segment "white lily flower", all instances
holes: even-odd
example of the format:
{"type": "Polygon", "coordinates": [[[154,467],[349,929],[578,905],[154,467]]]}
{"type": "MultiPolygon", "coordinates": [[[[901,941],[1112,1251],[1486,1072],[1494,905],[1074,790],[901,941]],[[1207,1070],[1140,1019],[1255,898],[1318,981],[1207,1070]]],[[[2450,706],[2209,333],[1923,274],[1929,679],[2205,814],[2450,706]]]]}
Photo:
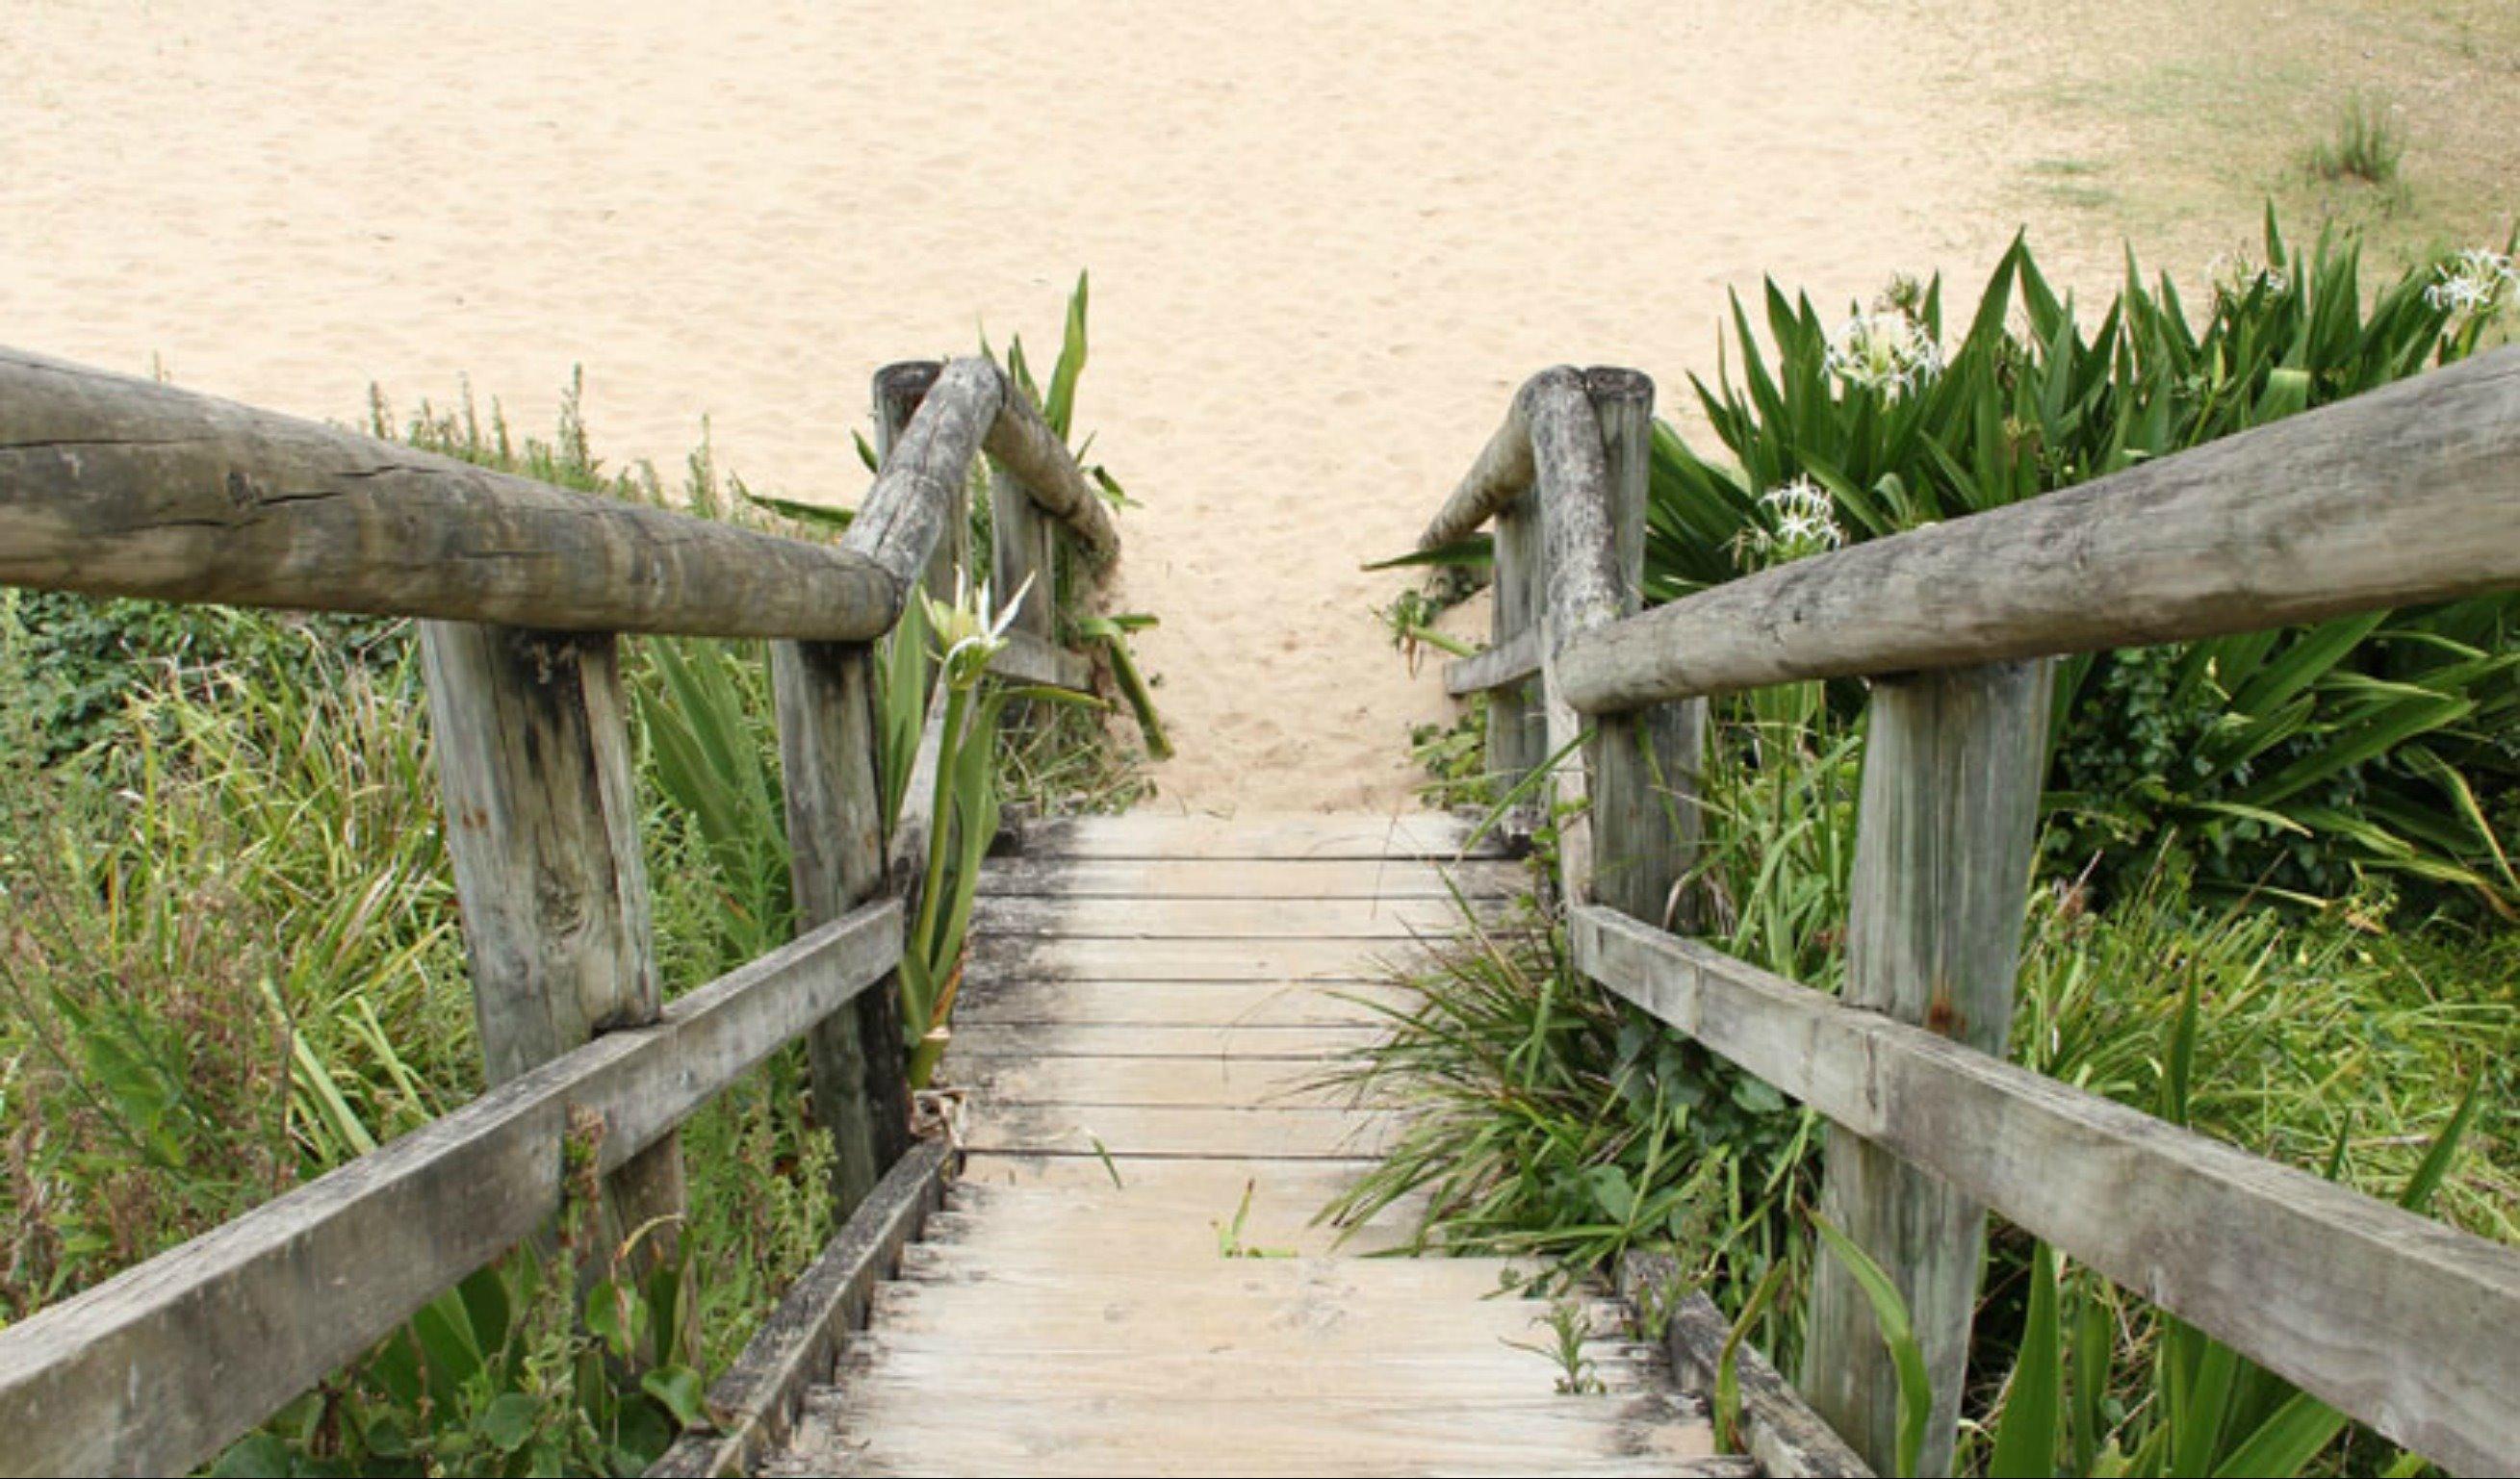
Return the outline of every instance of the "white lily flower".
{"type": "Polygon", "coordinates": [[[2451,314],[2461,329],[2471,322],[2493,318],[2507,304],[2520,278],[2510,254],[2480,247],[2463,250],[2436,266],[2436,281],[2424,290],[2427,303],[2451,314]]]}
{"type": "Polygon", "coordinates": [[[1831,335],[1826,354],[1826,369],[1839,379],[1884,393],[1911,391],[1938,377],[1945,365],[1941,348],[1921,322],[1902,310],[1854,315],[1831,335]]]}
{"type": "Polygon", "coordinates": [[[1742,531],[1741,545],[1743,552],[1762,564],[1771,566],[1838,548],[1844,543],[1844,531],[1836,521],[1834,501],[1829,492],[1803,476],[1788,484],[1763,492],[1758,500],[1776,521],[1773,529],[1754,525],[1742,531]]]}

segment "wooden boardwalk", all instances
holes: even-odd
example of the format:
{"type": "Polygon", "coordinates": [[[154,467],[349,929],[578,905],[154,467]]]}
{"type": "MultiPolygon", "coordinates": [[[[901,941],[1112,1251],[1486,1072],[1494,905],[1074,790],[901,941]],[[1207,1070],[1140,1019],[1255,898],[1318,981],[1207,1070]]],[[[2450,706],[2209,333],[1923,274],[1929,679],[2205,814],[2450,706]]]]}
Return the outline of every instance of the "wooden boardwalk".
{"type": "Polygon", "coordinates": [[[1473,897],[1503,899],[1523,874],[1492,853],[1460,862],[1462,831],[1445,818],[1124,819],[1036,828],[1021,857],[992,864],[948,1077],[968,1088],[965,1171],[842,1356],[837,1382],[810,1396],[791,1441],[768,1471],[941,1474],[1750,1473],[1747,1459],[1714,1457],[1702,1408],[1673,1391],[1656,1349],[1626,1340],[1619,1307],[1589,1298],[1596,1394],[1561,1393],[1557,1363],[1519,1344],[1551,1345],[1546,1303],[1500,1295],[1502,1261],[1371,1258],[1397,1231],[1371,1226],[1341,1244],[1310,1219],[1370,1157],[1386,1122],[1307,1086],[1334,1056],[1373,1035],[1370,999],[1390,999],[1376,968],[1456,920],[1447,878],[1473,897]]]}

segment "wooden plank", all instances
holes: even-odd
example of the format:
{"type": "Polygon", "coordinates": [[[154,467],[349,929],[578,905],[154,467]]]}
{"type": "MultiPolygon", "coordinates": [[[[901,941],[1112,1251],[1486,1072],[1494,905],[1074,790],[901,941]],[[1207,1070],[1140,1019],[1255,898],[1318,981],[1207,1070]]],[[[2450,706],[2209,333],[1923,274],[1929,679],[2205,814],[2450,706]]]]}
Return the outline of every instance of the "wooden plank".
{"type": "Polygon", "coordinates": [[[0,583],[171,601],[377,613],[559,630],[864,641],[891,625],[898,597],[881,569],[857,555],[608,497],[573,492],[300,420],[15,350],[0,349],[0,583]]]}
{"type": "Polygon", "coordinates": [[[649,1479],[691,1479],[747,1474],[765,1451],[786,1439],[808,1388],[828,1375],[846,1331],[865,1326],[880,1281],[898,1266],[902,1250],[943,1201],[953,1150],[941,1140],[917,1144],[891,1167],[873,1193],[861,1201],[820,1255],[799,1275],[725,1373],[709,1388],[706,1425],[687,1430],[648,1471],[649,1479]]]}
{"type": "MultiPolygon", "coordinates": [[[[770,653],[781,755],[792,891],[799,925],[810,929],[855,909],[886,888],[882,803],[875,768],[875,670],[870,650],[863,646],[777,643],[770,653]]],[[[845,1218],[910,1145],[910,1099],[900,1028],[898,979],[890,976],[816,1026],[807,1039],[816,1121],[831,1133],[833,1149],[831,1189],[835,1214],[845,1218]]]]}
{"type": "MultiPolygon", "coordinates": [[[[1188,940],[1440,941],[1464,932],[1468,926],[1462,907],[1451,899],[1166,899],[1051,898],[993,896],[975,907],[972,925],[976,935],[1014,935],[1034,939],[1188,940]]],[[[1471,903],[1471,919],[1508,913],[1504,900],[1471,903]]]]}
{"type": "Polygon", "coordinates": [[[990,934],[973,939],[965,1001],[998,989],[1060,981],[1111,984],[1139,982],[1248,982],[1285,988],[1314,983],[1373,983],[1417,967],[1426,958],[1422,947],[1406,940],[1103,940],[1039,939],[990,934]]]}
{"type": "Polygon", "coordinates": [[[1238,1061],[1281,1059],[1312,1061],[1358,1052],[1380,1038],[1381,1029],[1371,1025],[1261,1026],[1235,1024],[1160,1025],[1100,1022],[1053,1022],[1025,1024],[965,1020],[956,1024],[948,1066],[966,1057],[1019,1055],[1041,1058],[1068,1056],[1124,1057],[1231,1057],[1238,1061]]]}
{"type": "MultiPolygon", "coordinates": [[[[2000,1056],[2006,1051],[2046,758],[2048,689],[2047,664],[2026,662],[1876,680],[1871,689],[1859,810],[1844,1000],[2000,1056]]],[[[1819,1210],[1886,1271],[1906,1300],[1935,1397],[1916,1471],[1942,1473],[1951,1467],[1983,1260],[1985,1210],[1941,1179],[1840,1127],[1826,1130],[1819,1210]]],[[[1802,1385],[1814,1408],[1878,1471],[1897,1468],[1900,1383],[1868,1299],[1840,1259],[1816,1264],[1808,1306],[1802,1385]]]]}
{"type": "MultiPolygon", "coordinates": [[[[1873,1479],[1873,1471],[1801,1398],[1756,1347],[1745,1342],[1735,1348],[1733,1377],[1737,1394],[1736,1434],[1760,1472],[1771,1479],[1873,1479]]],[[[1618,1270],[1621,1294],[1640,1309],[1657,1310],[1664,1322],[1664,1345],[1680,1389],[1703,1400],[1713,1400],[1725,1352],[1732,1343],[1732,1322],[1702,1292],[1695,1292],[1675,1259],[1663,1253],[1631,1253],[1623,1257],[1618,1270]]]]}
{"type": "Polygon", "coordinates": [[[2510,347],[2041,498],[1806,560],[1714,588],[1577,639],[1559,655],[1567,700],[1592,713],[1803,679],[1967,665],[2272,628],[2393,606],[2450,600],[2520,586],[2520,346],[2510,347]]]}
{"type": "Polygon", "coordinates": [[[970,1106],[963,1142],[971,1151],[1037,1154],[1302,1159],[1366,1157],[1381,1152],[1394,1131],[1387,1118],[1374,1112],[1324,1107],[1202,1107],[1006,1103],[983,1099],[970,1106]]]}
{"type": "Polygon", "coordinates": [[[1225,859],[1148,860],[1096,860],[1020,856],[992,860],[982,872],[978,892],[985,897],[1177,899],[1449,899],[1455,894],[1483,899],[1519,897],[1529,892],[1533,874],[1522,862],[1483,861],[1451,864],[1414,860],[1351,859],[1280,860],[1263,863],[1225,859]]]}
{"type": "Polygon", "coordinates": [[[613,1032],[518,1076],[451,1114],[0,1332],[0,1474],[186,1472],[390,1331],[428,1299],[536,1232],[561,1204],[564,1138],[590,1143],[597,1170],[617,1170],[773,1050],[843,1005],[898,958],[902,920],[889,902],[861,910],[668,1005],[658,1025],[613,1032]]]}
{"type": "MultiPolygon", "coordinates": [[[[1055,647],[1057,636],[1058,588],[1057,530],[1017,476],[1002,466],[993,466],[990,484],[991,585],[998,603],[1015,607],[1012,630],[1044,647],[1055,647]]],[[[1091,682],[1091,663],[1086,666],[1086,682],[1091,682]]]]}
{"type": "Polygon", "coordinates": [[[2520,1416],[2499,1374],[2520,1369],[2520,1254],[2312,1176],[2248,1154],[1787,981],[1694,942],[1661,934],[1603,908],[1575,910],[1569,929],[1579,966],[1615,992],[1875,1144],[1940,1175],[1957,1189],[2454,1473],[2496,1473],[2520,1447],[2520,1416]]]}
{"type": "Polygon", "coordinates": [[[1658,1394],[1565,1398],[1549,1392],[1507,1399],[1483,1390],[1413,1394],[1405,1403],[1359,1396],[1307,1400],[1245,1392],[1202,1400],[1079,1402],[1074,1396],[974,1391],[964,1385],[928,1389],[913,1378],[863,1376],[832,1401],[804,1445],[765,1473],[780,1474],[1013,1473],[1085,1476],[1225,1472],[1245,1475],[1638,1475],[1748,1474],[1748,1461],[1698,1457],[1709,1444],[1702,1418],[1658,1394]]]}
{"type": "MultiPolygon", "coordinates": [[[[1326,1361],[1459,1356],[1499,1350],[1505,1343],[1541,1344],[1552,1341],[1550,1301],[1470,1296],[1437,1300],[1377,1294],[1348,1279],[1314,1277],[1307,1269],[1302,1277],[1267,1288],[1231,1278],[1202,1281],[1190,1301],[1181,1286],[1148,1281],[1097,1286],[1087,1298],[1018,1302],[988,1282],[896,1281],[878,1290],[870,1326],[883,1350],[963,1342],[978,1350],[1166,1352],[1181,1347],[1277,1357],[1309,1355],[1326,1361]],[[1209,1336],[1186,1340],[1185,1324],[1194,1323],[1209,1336]]],[[[1222,1258],[1218,1232],[1195,1221],[1176,1222],[1153,1232],[1184,1232],[1183,1249],[1208,1263],[1250,1262],[1291,1269],[1293,1257],[1222,1258]]],[[[1100,1248],[1135,1247],[1139,1229],[1134,1224],[1104,1239],[1100,1248]]],[[[1597,1316],[1598,1335],[1619,1333],[1622,1325],[1597,1316]]],[[[1230,1198],[1213,1220],[1229,1224],[1236,1207],[1230,1198]]],[[[1270,1246],[1254,1237],[1245,1247],[1270,1246]]],[[[1528,1374],[1516,1362],[1513,1376],[1528,1374]]]]}
{"type": "MultiPolygon", "coordinates": [[[[1117,1399],[1165,1404],[1210,1400],[1258,1386],[1273,1396],[1333,1403],[1367,1392],[1395,1403],[1467,1387],[1502,1398],[1551,1396],[1560,1369],[1551,1356],[1512,1348],[1501,1340],[1465,1341],[1449,1350],[1348,1354],[1241,1348],[1164,1349],[1158,1359],[1111,1343],[978,1349],[959,1341],[898,1336],[877,1326],[848,1342],[837,1384],[864,1377],[927,1383],[938,1394],[987,1389],[1062,1396],[1081,1404],[1117,1399]]],[[[1643,1390],[1654,1366],[1636,1358],[1651,1351],[1602,1350],[1593,1358],[1594,1370],[1614,1396],[1643,1390]]],[[[1181,1310],[1183,1322],[1194,1321],[1195,1310],[1181,1310]]]]}
{"type": "Polygon", "coordinates": [[[1495,573],[1491,608],[1492,643],[1498,650],[1521,647],[1531,655],[1531,678],[1491,691],[1488,702],[1486,770],[1494,796],[1509,795],[1547,756],[1547,739],[1538,679],[1543,651],[1542,615],[1545,609],[1547,581],[1546,549],[1535,496],[1525,493],[1497,509],[1492,541],[1495,573]]]}
{"type": "Polygon", "coordinates": [[[947,1078],[993,1103],[1114,1104],[1144,1106],[1334,1105],[1349,1096],[1320,1086],[1325,1065],[1317,1060],[1068,1056],[1063,1057],[989,1056],[968,1053],[959,1039],[947,1078]]]}
{"type": "Polygon", "coordinates": [[[1057,1237],[1124,1220],[1133,1253],[1142,1248],[1156,1262],[1217,1256],[1221,1230],[1241,1222],[1240,1246],[1276,1254],[1367,1256],[1405,1247],[1427,1205],[1423,1194],[1401,1198],[1360,1225],[1342,1226],[1323,1221],[1322,1214],[1366,1170],[1369,1163],[1344,1160],[1130,1160],[1118,1188],[1098,1159],[1034,1155],[975,1155],[948,1200],[949,1207],[1008,1228],[1031,1228],[1057,1237]]]}
{"type": "Polygon", "coordinates": [[[972,967],[956,1013],[957,1037],[973,1026],[1058,1025],[1084,1021],[1118,1028],[1138,1025],[1241,1031],[1282,1027],[1376,1027],[1422,1004],[1422,995],[1414,987],[1359,982],[1293,983],[1282,977],[1247,980],[1183,981],[1128,981],[1093,979],[999,984],[972,967]]]}
{"type": "MultiPolygon", "coordinates": [[[[648,885],[637,833],[638,805],[614,637],[597,634],[534,633],[465,623],[428,622],[420,632],[431,725],[486,1082],[495,1086],[580,1046],[602,1031],[653,1023],[660,1008],[648,885]]],[[[688,1204],[679,1146],[669,1137],[605,1183],[600,1236],[605,1247],[619,1247],[652,1224],[661,1231],[637,1244],[640,1273],[673,1263],[688,1204]]]]}
{"type": "Polygon", "coordinates": [[[1026,856],[1119,860],[1238,859],[1414,859],[1440,862],[1508,856],[1508,845],[1492,830],[1472,841],[1477,824],[1443,813],[1417,812],[1378,816],[1326,815],[1168,816],[1140,812],[1114,816],[1055,820],[1027,829],[1022,848],[1026,856]]]}
{"type": "MultiPolygon", "coordinates": [[[[1092,659],[1021,631],[1011,631],[989,664],[990,674],[1014,683],[1055,688],[1074,693],[1093,694],[1095,668],[1092,659]]],[[[999,587],[1001,601],[1012,594],[1011,588],[999,587]]]]}
{"type": "MultiPolygon", "coordinates": [[[[1457,698],[1520,685],[1538,676],[1542,665],[1540,635],[1536,627],[1518,626],[1508,635],[1500,635],[1489,648],[1470,656],[1450,661],[1443,670],[1447,694],[1457,698]]],[[[1508,605],[1520,605],[1519,597],[1509,599],[1506,593],[1522,585],[1519,568],[1511,575],[1500,574],[1495,583],[1497,618],[1501,629],[1508,618],[1505,613],[1508,605]]],[[[1501,551],[1507,541],[1502,516],[1498,536],[1501,551]]]]}

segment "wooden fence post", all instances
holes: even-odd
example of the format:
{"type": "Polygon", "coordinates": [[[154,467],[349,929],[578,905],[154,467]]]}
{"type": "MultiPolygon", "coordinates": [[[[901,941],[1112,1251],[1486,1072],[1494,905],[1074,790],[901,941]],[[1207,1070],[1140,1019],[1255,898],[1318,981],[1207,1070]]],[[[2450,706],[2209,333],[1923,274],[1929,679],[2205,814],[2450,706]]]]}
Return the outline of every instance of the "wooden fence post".
{"type": "MultiPolygon", "coordinates": [[[[1493,519],[1492,647],[1499,648],[1539,625],[1546,599],[1545,546],[1536,490],[1528,490],[1498,511],[1493,519]]],[[[1501,797],[1524,780],[1546,755],[1538,678],[1491,690],[1487,695],[1487,768],[1495,793],[1501,797]]]]}
{"type": "MultiPolygon", "coordinates": [[[[2050,669],[2044,661],[1936,671],[1874,680],[1862,780],[1845,1000],[2001,1056],[2005,1053],[2041,791],[2050,669]]],[[[1888,1272],[1908,1302],[1932,1384],[1933,1404],[1917,1473],[1949,1472],[1983,1252],[1985,1211],[1934,1176],[1833,1125],[1826,1130],[1821,1211],[1888,1272]]],[[[1814,1272],[1802,1385],[1816,1409],[1881,1473],[1894,1472],[1898,1382],[1868,1302],[1839,1260],[1822,1253],[1814,1272]]]]}
{"type": "MultiPolygon", "coordinates": [[[[873,396],[876,431],[875,444],[879,464],[888,459],[893,445],[937,379],[941,367],[933,361],[909,361],[883,366],[874,376],[873,396]]],[[[969,509],[968,483],[959,483],[950,489],[943,529],[922,578],[925,589],[940,602],[953,601],[956,570],[969,567],[969,509]]]]}
{"type": "MultiPolygon", "coordinates": [[[[1658,927],[1673,927],[1677,885],[1692,864],[1699,831],[1694,784],[1703,744],[1705,702],[1699,698],[1598,717],[1590,751],[1595,900],[1658,927]]],[[[1597,368],[1586,372],[1586,387],[1601,428],[1625,616],[1642,609],[1653,399],[1652,381],[1634,371],[1597,368]]]]}
{"type": "MultiPolygon", "coordinates": [[[[874,662],[869,646],[776,642],[771,653],[797,928],[800,933],[840,917],[885,888],[884,816],[876,764],[874,662]]],[[[836,1217],[846,1218],[911,1144],[910,1100],[897,974],[889,973],[817,1027],[808,1038],[816,1117],[832,1134],[835,1155],[832,1186],[836,1217]]]]}
{"type": "MultiPolygon", "coordinates": [[[[540,632],[481,624],[427,621],[420,628],[449,847],[459,894],[486,1078],[495,1087],[611,1029],[642,1026],[658,1020],[660,1000],[615,638],[610,635],[540,632]]],[[[687,1204],[679,1142],[669,1135],[606,1178],[604,1197],[608,1247],[655,1223],[642,1245],[644,1265],[671,1258],[687,1204]]]]}
{"type": "Polygon", "coordinates": [[[1018,476],[1002,467],[993,467],[990,486],[992,583],[994,600],[1002,605],[1014,600],[1018,590],[1026,591],[1012,627],[1049,643],[1057,640],[1057,523],[1046,517],[1018,476]]]}

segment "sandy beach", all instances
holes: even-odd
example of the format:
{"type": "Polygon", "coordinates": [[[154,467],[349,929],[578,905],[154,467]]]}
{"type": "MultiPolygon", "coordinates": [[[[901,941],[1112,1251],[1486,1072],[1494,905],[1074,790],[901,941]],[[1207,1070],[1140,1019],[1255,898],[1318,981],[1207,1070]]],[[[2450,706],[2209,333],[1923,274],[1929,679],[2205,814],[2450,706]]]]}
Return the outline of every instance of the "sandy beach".
{"type": "MultiPolygon", "coordinates": [[[[1601,2],[1574,11],[1469,0],[1438,6],[932,2],[922,6],[421,3],[351,13],[306,0],[17,4],[0,52],[0,339],[303,415],[354,418],[373,381],[406,403],[471,383],[526,426],[548,426],[556,390],[579,363],[599,451],[674,463],[709,419],[720,459],[757,487],[849,503],[867,480],[849,446],[875,366],[1023,332],[1047,347],[1076,270],[1093,271],[1094,345],[1079,420],[1134,497],[1115,604],[1162,617],[1141,646],[1182,754],[1157,775],[1168,811],[1408,805],[1407,727],[1446,712],[1431,671],[1409,683],[1372,609],[1394,583],[1358,565],[1407,547],[1529,372],[1556,361],[1641,366],[1685,410],[1688,372],[1711,373],[1725,292],[1770,272],[1837,301],[1870,294],[1896,270],[1978,273],[2020,224],[2001,186],[2018,160],[2054,146],[1970,84],[1985,61],[1902,6],[1601,2]]],[[[2057,266],[2111,271],[2115,243],[2048,237],[2057,266]]]]}

